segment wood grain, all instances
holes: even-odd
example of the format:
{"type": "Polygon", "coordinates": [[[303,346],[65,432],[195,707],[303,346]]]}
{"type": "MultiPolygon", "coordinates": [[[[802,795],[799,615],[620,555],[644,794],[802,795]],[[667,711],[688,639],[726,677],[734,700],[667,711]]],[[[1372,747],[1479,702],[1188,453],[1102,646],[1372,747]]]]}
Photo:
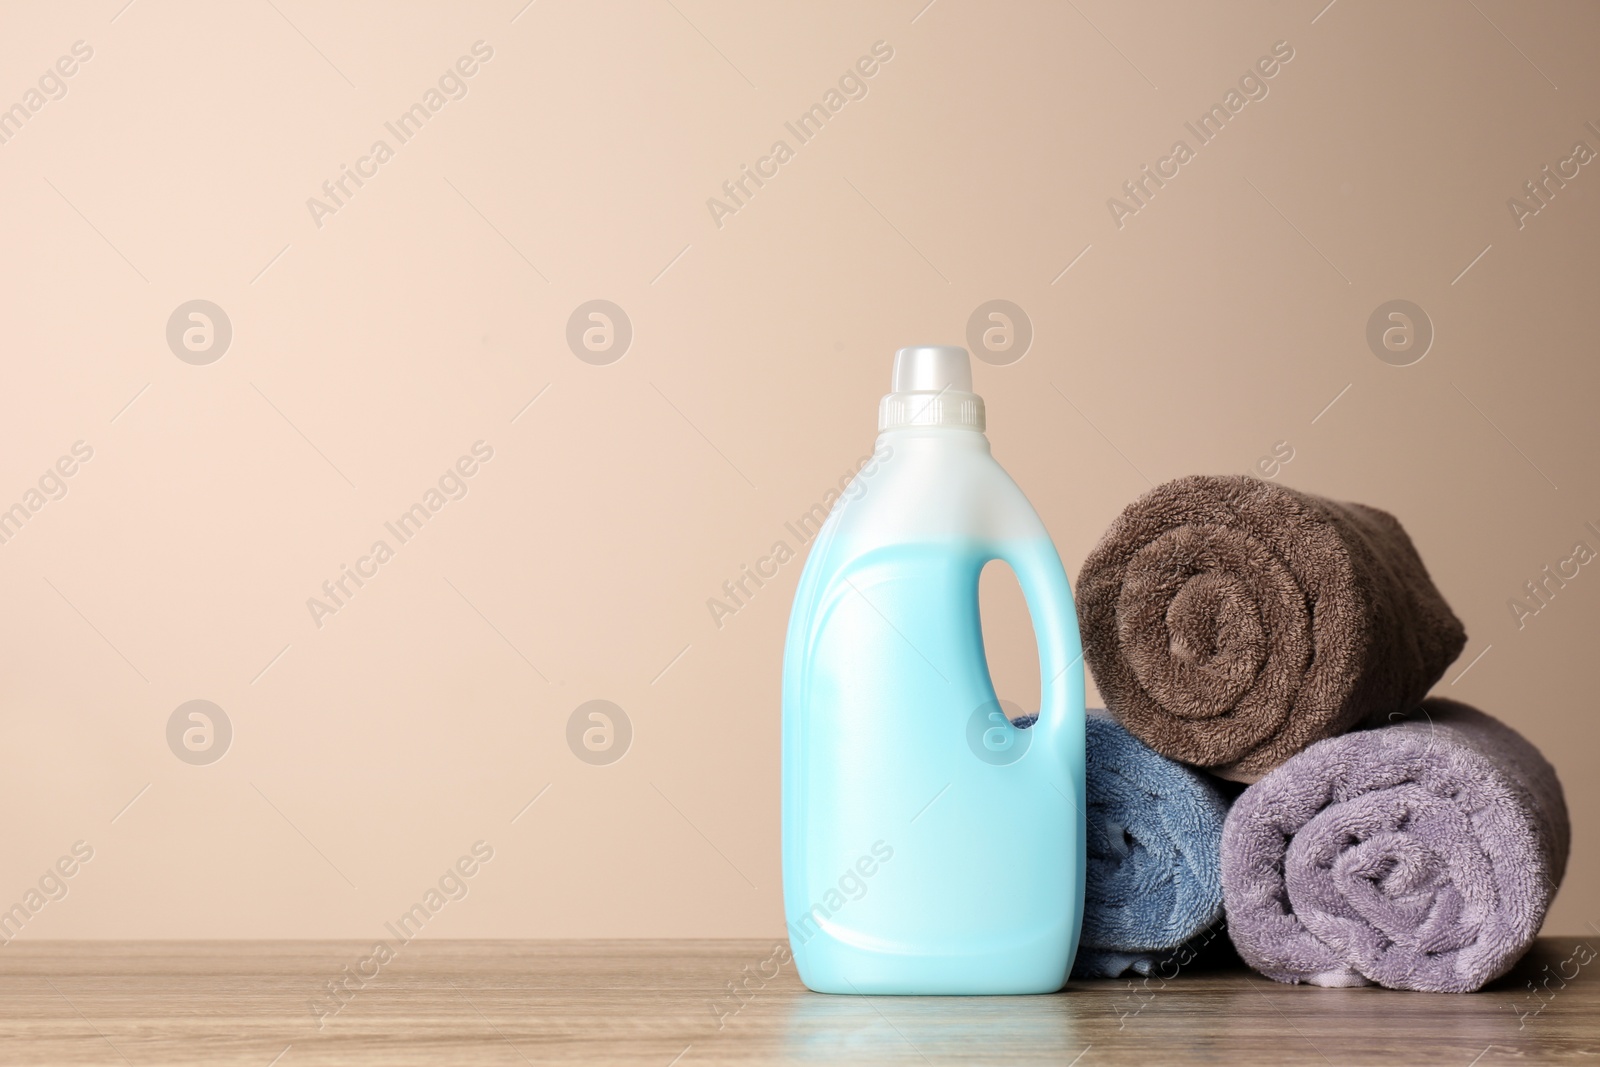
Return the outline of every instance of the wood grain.
{"type": "Polygon", "coordinates": [[[1076,982],[1060,995],[1010,998],[848,998],[810,994],[789,966],[737,1002],[727,998],[727,983],[773,968],[773,943],[754,941],[415,941],[318,1024],[311,1002],[372,948],[357,942],[14,942],[0,951],[0,1058],[7,1064],[238,1064],[250,1067],[358,1064],[626,1064],[685,1067],[710,1064],[980,1063],[1122,1064],[1205,1063],[1452,1064],[1595,1062],[1600,1050],[1600,964],[1588,939],[1543,939],[1511,975],[1476,995],[1433,995],[1364,988],[1339,990],[1278,985],[1239,967],[1185,971],[1171,980],[1076,982]],[[1542,999],[1530,993],[1529,983],[1548,982],[1542,999]]]}

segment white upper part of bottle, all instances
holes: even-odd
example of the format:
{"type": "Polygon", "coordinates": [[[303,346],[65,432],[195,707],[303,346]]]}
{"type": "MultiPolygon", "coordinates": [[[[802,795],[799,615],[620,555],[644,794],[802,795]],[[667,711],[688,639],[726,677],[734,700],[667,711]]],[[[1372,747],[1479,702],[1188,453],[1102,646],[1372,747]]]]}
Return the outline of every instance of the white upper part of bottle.
{"type": "Polygon", "coordinates": [[[906,429],[950,428],[984,432],[986,425],[984,401],[974,393],[970,357],[965,348],[958,346],[922,345],[898,349],[894,361],[891,392],[881,399],[879,413],[879,432],[906,429]]]}

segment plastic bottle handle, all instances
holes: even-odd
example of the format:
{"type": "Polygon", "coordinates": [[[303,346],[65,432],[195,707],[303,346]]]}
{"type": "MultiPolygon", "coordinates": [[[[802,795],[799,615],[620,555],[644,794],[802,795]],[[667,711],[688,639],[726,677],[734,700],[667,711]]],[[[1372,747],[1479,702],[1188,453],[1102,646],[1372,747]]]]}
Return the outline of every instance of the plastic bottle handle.
{"type": "Polygon", "coordinates": [[[1036,553],[1017,554],[1001,549],[996,557],[1008,564],[1017,578],[1029,610],[1035,637],[1041,677],[1040,700],[1037,725],[1059,726],[1072,709],[1070,694],[1083,692],[1083,655],[1079,649],[1077,616],[1069,585],[1059,558],[1052,545],[1048,558],[1036,553]]]}

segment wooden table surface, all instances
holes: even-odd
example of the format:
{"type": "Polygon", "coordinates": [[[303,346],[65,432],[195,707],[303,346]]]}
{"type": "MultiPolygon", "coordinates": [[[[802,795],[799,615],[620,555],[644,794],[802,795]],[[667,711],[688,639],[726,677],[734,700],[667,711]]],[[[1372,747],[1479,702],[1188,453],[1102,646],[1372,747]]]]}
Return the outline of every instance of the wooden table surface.
{"type": "Polygon", "coordinates": [[[370,945],[353,942],[13,942],[0,950],[0,1061],[6,1064],[231,1064],[271,1067],[347,1064],[629,1064],[684,1067],[707,1064],[989,1063],[1130,1064],[1449,1064],[1600,1062],[1600,962],[1594,959],[1599,939],[1543,939],[1512,975],[1475,995],[1450,995],[1284,986],[1237,967],[1186,971],[1172,980],[1073,982],[1062,995],[999,998],[858,998],[815,995],[802,988],[790,963],[739,1002],[727,998],[727,983],[777,969],[771,941],[415,941],[387,963],[369,959],[370,945]],[[325,988],[348,966],[353,990],[336,1014],[325,988]],[[1538,998],[1529,981],[1548,985],[1538,998]]]}

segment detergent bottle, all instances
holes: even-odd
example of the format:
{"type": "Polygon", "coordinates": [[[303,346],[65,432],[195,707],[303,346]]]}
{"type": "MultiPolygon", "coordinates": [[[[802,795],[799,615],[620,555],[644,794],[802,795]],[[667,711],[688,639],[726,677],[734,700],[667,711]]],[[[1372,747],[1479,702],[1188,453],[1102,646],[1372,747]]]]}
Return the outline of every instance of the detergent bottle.
{"type": "Polygon", "coordinates": [[[1067,981],[1081,929],[1085,872],[1085,690],[1077,618],[1066,574],[1045,527],[1017,485],[990,454],[983,400],[974,393],[969,353],[958,346],[917,346],[896,352],[891,392],[881,400],[873,465],[859,472],[813,542],[795,598],[786,641],[782,702],[782,855],[786,923],[800,978],[814,991],[843,994],[1014,994],[1054,992],[1067,981]],[[993,559],[1010,565],[1029,605],[1042,673],[1038,715],[1009,718],[998,702],[988,668],[979,610],[979,573],[993,559]]]}

